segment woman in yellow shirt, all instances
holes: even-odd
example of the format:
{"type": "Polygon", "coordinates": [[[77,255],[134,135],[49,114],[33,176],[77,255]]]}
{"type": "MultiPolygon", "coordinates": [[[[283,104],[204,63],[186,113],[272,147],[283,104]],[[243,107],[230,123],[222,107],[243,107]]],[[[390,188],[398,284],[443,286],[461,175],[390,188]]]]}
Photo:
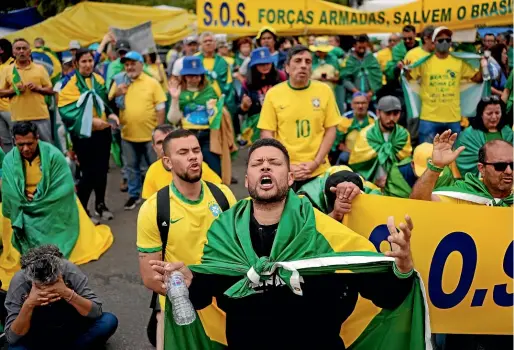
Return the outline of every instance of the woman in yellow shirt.
{"type": "Polygon", "coordinates": [[[92,52],[85,49],[78,49],[75,58],[75,74],[61,90],[59,94],[58,106],[61,117],[71,137],[73,147],[81,166],[82,176],[78,185],[77,194],[84,208],[86,208],[92,191],[94,190],[96,202],[95,210],[96,214],[106,220],[110,220],[114,217],[105,204],[105,196],[110,155],[111,137],[111,126],[116,127],[119,123],[118,117],[112,113],[108,105],[107,94],[103,79],[100,75],[93,73],[94,63],[92,52]],[[106,110],[111,114],[106,119],[106,110]]]}

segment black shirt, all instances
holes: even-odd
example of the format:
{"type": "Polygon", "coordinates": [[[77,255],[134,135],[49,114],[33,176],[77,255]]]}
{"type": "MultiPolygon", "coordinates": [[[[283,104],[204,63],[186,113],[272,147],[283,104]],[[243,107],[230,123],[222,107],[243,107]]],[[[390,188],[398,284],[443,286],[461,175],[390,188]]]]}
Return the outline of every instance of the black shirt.
{"type": "MultiPolygon", "coordinates": [[[[412,278],[401,280],[397,278],[392,271],[388,275],[378,274],[333,274],[317,276],[305,276],[302,286],[303,296],[296,295],[286,286],[259,286],[258,293],[247,297],[236,299],[226,297],[223,293],[242,278],[218,275],[195,274],[189,290],[191,300],[196,309],[200,310],[211,304],[213,296],[217,298],[218,305],[226,314],[226,332],[229,349],[243,350],[262,349],[274,350],[293,349],[321,349],[325,350],[346,349],[339,334],[341,326],[354,310],[359,294],[363,297],[372,300],[377,306],[388,309],[393,309],[399,306],[409,292],[412,285],[412,278]]],[[[250,224],[250,232],[253,247],[258,256],[269,256],[277,230],[278,224],[267,226],[261,225],[252,217],[250,224]]]]}

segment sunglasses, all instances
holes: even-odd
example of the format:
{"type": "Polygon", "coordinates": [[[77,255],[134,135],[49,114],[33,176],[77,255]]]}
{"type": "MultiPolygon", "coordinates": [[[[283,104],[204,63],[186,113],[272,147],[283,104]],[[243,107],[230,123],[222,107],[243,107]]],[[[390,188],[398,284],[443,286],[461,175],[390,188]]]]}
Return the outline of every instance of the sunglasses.
{"type": "Polygon", "coordinates": [[[502,172],[504,172],[509,166],[512,171],[514,168],[514,162],[502,162],[492,163],[486,162],[482,164],[488,165],[492,165],[494,167],[495,171],[502,172]]]}
{"type": "Polygon", "coordinates": [[[453,39],[449,38],[441,38],[436,40],[438,41],[436,42],[440,43],[447,42],[447,43],[451,43],[451,40],[453,39]]]}
{"type": "Polygon", "coordinates": [[[497,96],[494,95],[490,96],[484,97],[481,99],[483,102],[500,101],[500,98],[497,96]]]}

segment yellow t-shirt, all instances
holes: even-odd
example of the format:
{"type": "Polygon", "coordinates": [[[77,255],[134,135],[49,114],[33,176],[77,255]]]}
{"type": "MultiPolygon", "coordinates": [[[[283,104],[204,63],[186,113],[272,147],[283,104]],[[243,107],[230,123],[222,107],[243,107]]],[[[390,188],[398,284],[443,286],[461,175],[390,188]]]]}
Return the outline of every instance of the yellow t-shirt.
{"type": "MultiPolygon", "coordinates": [[[[210,71],[214,70],[215,58],[210,58],[204,57],[203,60],[203,65],[206,70],[210,71]]],[[[215,81],[211,84],[215,91],[218,96],[221,96],[222,92],[220,87],[217,81],[215,81]]],[[[232,78],[231,71],[229,66],[227,77],[227,83],[232,83],[232,78]]],[[[225,60],[230,67],[230,62],[224,57],[220,56],[221,58],[225,59],[225,60]]]]}
{"type": "Polygon", "coordinates": [[[410,73],[412,79],[421,79],[420,93],[422,105],[420,119],[433,122],[459,122],[461,119],[460,102],[460,84],[462,80],[466,80],[471,78],[478,72],[462,60],[455,58],[450,55],[446,59],[441,59],[434,55],[423,64],[411,70],[410,73]]]}
{"type": "MultiPolygon", "coordinates": [[[[58,107],[66,106],[72,103],[76,103],[81,94],[76,84],[77,82],[77,78],[76,74],[80,74],[77,71],[70,79],[66,85],[59,93],[58,103],[58,107]]],[[[98,73],[93,73],[95,77],[95,81],[103,86],[105,84],[104,80],[98,73]]],[[[96,109],[97,108],[93,108],[93,117],[100,117],[102,120],[107,121],[105,110],[101,116],[98,116],[96,109]]],[[[84,79],[88,87],[91,88],[92,86],[91,78],[89,77],[84,79]]]]}
{"type": "MultiPolygon", "coordinates": [[[[47,105],[45,101],[45,96],[39,93],[27,89],[19,95],[15,95],[10,98],[11,120],[16,121],[38,120],[49,119],[49,113],[47,105]]],[[[40,87],[51,87],[52,85],[48,73],[44,67],[38,64],[30,63],[27,67],[23,68],[16,66],[21,79],[21,83],[24,84],[31,82],[40,87]]],[[[4,75],[3,73],[0,80],[0,89],[8,89],[12,87],[13,69],[14,65],[11,65],[4,75]]]]}
{"type": "Polygon", "coordinates": [[[147,66],[150,72],[154,78],[158,81],[162,88],[165,94],[168,90],[166,75],[163,65],[161,63],[159,66],[156,64],[151,64],[147,66]],[[161,80],[161,73],[162,75],[162,82],[161,80]]]}
{"type": "MultiPolygon", "coordinates": [[[[266,95],[259,119],[258,128],[275,132],[275,137],[284,144],[290,155],[292,164],[313,161],[317,154],[325,133],[325,129],[338,125],[340,121],[340,115],[332,89],[324,83],[316,81],[311,81],[308,87],[299,90],[291,88],[288,82],[283,82],[270,89],[266,95]]],[[[319,175],[331,166],[326,156],[325,161],[312,173],[312,177],[319,175]]]]}
{"type": "Polygon", "coordinates": [[[404,62],[409,62],[407,63],[412,64],[414,63],[420,59],[430,54],[430,53],[426,51],[421,47],[423,46],[418,46],[408,51],[404,59],[404,62]]]}
{"type": "MultiPolygon", "coordinates": [[[[156,106],[161,103],[165,103],[167,99],[158,81],[142,72],[138,77],[129,84],[125,98],[125,109],[120,111],[120,122],[122,126],[121,137],[129,142],[147,142],[152,140],[152,132],[157,125],[156,106]]],[[[117,87],[114,81],[109,94],[109,99],[114,99],[115,92],[117,87]]]]}
{"type": "MultiPolygon", "coordinates": [[[[142,193],[142,198],[147,199],[155,193],[164,187],[169,185],[171,182],[173,177],[171,172],[165,169],[161,159],[159,159],[150,166],[146,174],[145,179],[143,186],[142,193]]],[[[221,178],[204,162],[202,164],[202,180],[210,182],[216,184],[221,184],[222,182],[221,178]]]]}
{"type": "MultiPolygon", "coordinates": [[[[392,60],[392,50],[388,47],[378,51],[375,55],[376,58],[380,65],[382,72],[384,72],[386,67],[387,63],[392,60]]],[[[383,75],[383,84],[387,83],[385,75],[383,75]]]]}
{"type": "Polygon", "coordinates": [[[25,187],[26,191],[33,194],[36,190],[38,185],[41,180],[42,176],[40,156],[37,156],[30,162],[24,159],[25,177],[25,187]]]}
{"type": "MultiPolygon", "coordinates": [[[[14,59],[13,58],[9,58],[5,63],[0,64],[0,83],[4,78],[4,76],[11,65],[14,61],[14,59]]],[[[10,111],[10,107],[9,98],[0,98],[0,112],[6,111],[10,111]]]]}

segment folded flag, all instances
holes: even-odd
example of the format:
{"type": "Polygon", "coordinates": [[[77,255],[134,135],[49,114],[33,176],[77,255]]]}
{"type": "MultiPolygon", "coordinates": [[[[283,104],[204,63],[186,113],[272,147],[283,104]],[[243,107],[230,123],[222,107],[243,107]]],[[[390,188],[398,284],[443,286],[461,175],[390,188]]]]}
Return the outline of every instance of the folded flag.
{"type": "MultiPolygon", "coordinates": [[[[289,191],[282,217],[279,224],[270,257],[258,257],[253,249],[249,230],[252,207],[251,200],[240,200],[233,208],[222,215],[212,225],[207,234],[207,242],[204,248],[201,264],[189,266],[192,271],[198,273],[242,277],[239,281],[223,293],[230,298],[243,298],[257,293],[254,288],[267,281],[273,273],[291,289],[291,293],[302,295],[301,276],[331,274],[344,271],[349,273],[374,274],[389,273],[395,260],[376,252],[372,244],[366,239],[314,209],[307,198],[301,198],[289,191]]],[[[430,329],[427,306],[420,278],[416,275],[409,295],[400,306],[393,310],[381,310],[349,348],[352,349],[390,349],[393,343],[396,350],[430,349],[430,329]]]]}
{"type": "Polygon", "coordinates": [[[19,96],[21,93],[17,85],[21,83],[22,81],[18,71],[15,65],[13,65],[12,78],[12,83],[13,89],[16,95],[19,96]]]}

